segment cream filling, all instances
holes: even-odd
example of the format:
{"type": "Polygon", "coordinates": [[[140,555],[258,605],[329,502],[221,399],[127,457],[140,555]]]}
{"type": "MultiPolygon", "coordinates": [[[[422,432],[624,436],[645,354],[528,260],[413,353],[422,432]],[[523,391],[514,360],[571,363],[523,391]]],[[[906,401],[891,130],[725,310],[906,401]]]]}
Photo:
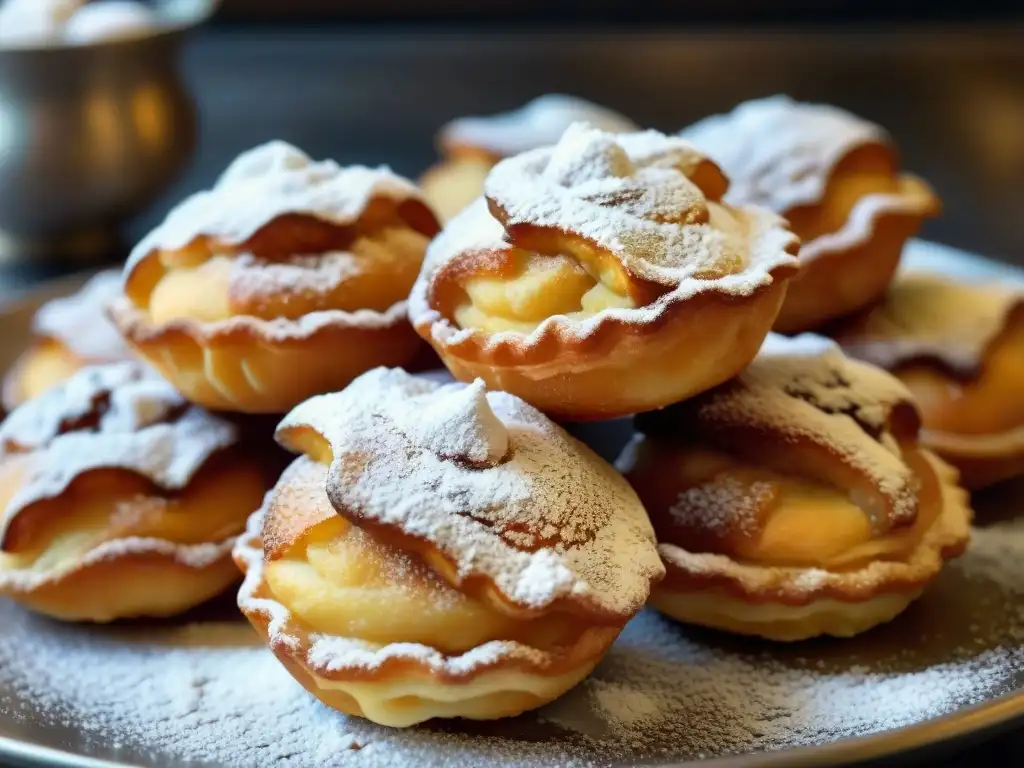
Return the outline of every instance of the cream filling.
{"type": "Polygon", "coordinates": [[[583,320],[609,308],[632,308],[637,305],[628,294],[624,279],[613,267],[595,259],[585,264],[570,256],[540,256],[518,252],[513,270],[507,275],[489,275],[472,278],[463,284],[467,300],[455,308],[454,319],[461,328],[476,328],[490,332],[510,331],[528,334],[547,318],[558,315],[574,320],[583,320]]]}

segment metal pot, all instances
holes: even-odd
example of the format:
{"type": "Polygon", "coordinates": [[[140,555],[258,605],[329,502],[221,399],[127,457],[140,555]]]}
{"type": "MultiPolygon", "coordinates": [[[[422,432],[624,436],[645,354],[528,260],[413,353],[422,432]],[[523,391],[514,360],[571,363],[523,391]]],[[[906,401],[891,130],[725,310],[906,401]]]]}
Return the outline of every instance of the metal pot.
{"type": "Polygon", "coordinates": [[[175,24],[145,37],[90,45],[8,49],[0,51],[0,262],[99,261],[120,254],[119,225],[158,197],[185,170],[194,150],[197,128],[196,108],[180,77],[179,64],[181,45],[188,31],[203,19],[198,15],[191,24],[175,24]]]}

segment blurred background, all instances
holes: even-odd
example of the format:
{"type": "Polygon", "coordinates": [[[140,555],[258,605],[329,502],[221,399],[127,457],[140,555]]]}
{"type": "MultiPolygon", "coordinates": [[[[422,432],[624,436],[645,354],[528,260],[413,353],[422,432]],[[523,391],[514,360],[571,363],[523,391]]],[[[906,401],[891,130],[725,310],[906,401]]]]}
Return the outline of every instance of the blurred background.
{"type": "MultiPolygon", "coordinates": [[[[922,236],[1024,265],[1024,5],[1018,2],[920,3],[916,1],[802,2],[739,0],[664,2],[638,0],[614,2],[407,0],[224,0],[210,19],[185,35],[179,61],[184,91],[196,106],[196,131],[178,171],[125,219],[126,244],[141,236],[183,194],[209,184],[239,151],[273,137],[291,141],[317,157],[332,157],[341,162],[385,163],[414,178],[435,159],[434,132],[451,117],[509,110],[544,92],[572,93],[614,108],[642,124],[672,132],[709,113],[727,110],[744,99],[782,92],[799,99],[832,102],[884,125],[896,138],[906,168],[927,177],[946,202],[946,215],[927,224],[922,236]]],[[[0,67],[0,108],[3,104],[4,65],[0,67]]],[[[5,182],[0,154],[0,186],[5,182]]]]}

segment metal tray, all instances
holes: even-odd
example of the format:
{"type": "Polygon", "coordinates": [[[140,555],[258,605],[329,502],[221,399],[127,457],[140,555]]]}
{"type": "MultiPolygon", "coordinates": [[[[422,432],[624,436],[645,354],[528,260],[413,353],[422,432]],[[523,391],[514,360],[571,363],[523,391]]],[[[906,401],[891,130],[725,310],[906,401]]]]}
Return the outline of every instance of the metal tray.
{"type": "MultiPolygon", "coordinates": [[[[781,646],[680,626],[647,611],[635,620],[589,680],[538,713],[493,724],[444,723],[396,732],[342,716],[319,705],[283,672],[236,613],[230,595],[176,621],[95,627],[60,625],[0,602],[0,763],[61,766],[278,765],[400,766],[410,765],[700,765],[706,768],[742,768],[846,765],[899,754],[901,761],[935,756],[960,743],[1024,723],[1024,483],[1015,483],[978,495],[977,546],[950,567],[919,602],[894,622],[853,640],[824,640],[781,646]],[[199,693],[182,699],[182,687],[199,693]]],[[[915,241],[906,263],[971,276],[1024,280],[1017,270],[939,246],[915,241]]],[[[27,300],[0,311],[0,364],[7,366],[25,344],[31,315],[42,300],[73,290],[74,280],[48,285],[27,300]]],[[[573,431],[612,458],[629,433],[628,421],[576,426],[573,431]]]]}

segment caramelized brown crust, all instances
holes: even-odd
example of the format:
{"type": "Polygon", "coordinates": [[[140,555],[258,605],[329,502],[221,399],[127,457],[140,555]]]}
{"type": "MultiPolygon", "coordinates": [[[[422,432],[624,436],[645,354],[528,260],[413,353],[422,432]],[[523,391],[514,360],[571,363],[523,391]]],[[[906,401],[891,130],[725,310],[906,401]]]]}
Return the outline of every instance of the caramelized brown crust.
{"type": "Polygon", "coordinates": [[[870,305],[881,297],[895,275],[906,240],[917,233],[924,218],[936,217],[941,211],[941,203],[924,184],[914,179],[904,182],[904,197],[897,198],[885,205],[866,206],[862,222],[856,222],[865,231],[857,233],[851,221],[851,231],[842,231],[833,236],[821,236],[813,247],[803,246],[801,269],[791,281],[786,300],[773,327],[777,332],[794,333],[817,328],[832,319],[850,314],[870,305]]]}
{"type": "Polygon", "coordinates": [[[922,416],[921,443],[958,468],[965,487],[976,489],[1024,472],[1024,399],[1018,382],[1024,373],[1024,308],[1020,303],[1020,290],[1008,285],[966,286],[938,276],[908,273],[898,278],[884,303],[835,325],[830,332],[849,354],[889,369],[912,391],[922,416]]]}
{"type": "MultiPolygon", "coordinates": [[[[300,463],[308,460],[300,458],[286,471],[277,487],[269,493],[262,509],[251,517],[246,534],[239,539],[234,551],[235,561],[246,577],[239,596],[239,607],[261,635],[266,638],[271,649],[305,687],[321,698],[320,686],[312,685],[312,677],[333,681],[357,681],[383,683],[421,679],[441,683],[465,684],[494,671],[515,671],[548,677],[570,674],[582,666],[588,671],[617,637],[622,626],[597,626],[580,624],[577,639],[546,651],[502,640],[503,649],[487,652],[474,648],[460,655],[448,656],[423,646],[416,655],[393,645],[374,649],[367,645],[361,654],[350,649],[343,660],[315,650],[316,639],[311,631],[271,594],[263,575],[264,564],[285,555],[288,549],[323,518],[326,511],[317,496],[327,497],[322,488],[311,487],[304,482],[300,463]],[[274,538],[269,548],[263,548],[263,531],[274,538]]],[[[343,705],[345,711],[362,714],[343,705]]]]}
{"type": "Polygon", "coordinates": [[[173,545],[161,540],[133,540],[131,552],[118,553],[115,546],[97,548],[72,568],[40,577],[28,572],[0,572],[0,592],[34,611],[66,621],[108,622],[129,617],[165,617],[179,614],[216,596],[238,581],[239,576],[230,554],[236,539],[232,537],[221,542],[199,545],[173,545]]]}
{"type": "Polygon", "coordinates": [[[797,568],[767,567],[753,563],[737,562],[724,555],[688,551],[668,541],[660,546],[667,572],[666,580],[658,587],[659,591],[682,593],[716,590],[746,604],[777,604],[787,606],[806,606],[817,600],[827,599],[847,603],[861,603],[886,594],[916,593],[936,577],[945,560],[962,554],[969,540],[970,512],[966,493],[955,484],[956,472],[925,450],[905,453],[921,484],[921,504],[942,507],[935,522],[927,531],[911,555],[906,560],[874,561],[859,569],[843,571],[797,568]]]}
{"type": "Polygon", "coordinates": [[[764,211],[728,208],[717,204],[728,185],[719,168],[687,146],[653,134],[586,138],[607,153],[588,167],[586,151],[573,156],[575,137],[565,134],[563,148],[524,155],[498,165],[491,174],[486,206],[476,202],[454,219],[431,247],[425,267],[410,297],[410,316],[416,329],[432,345],[457,379],[483,378],[491,388],[513,392],[548,413],[579,420],[606,418],[662,407],[726,380],[751,360],[785,297],[786,281],[796,270],[797,241],[777,218],[764,211]],[[468,278],[505,275],[518,257],[560,256],[564,253],[597,265],[621,284],[636,308],[603,309],[582,320],[559,314],[547,318],[529,333],[488,331],[457,326],[455,312],[468,278]],[[568,180],[564,188],[536,168],[563,167],[568,180]],[[617,176],[602,164],[634,167],[636,178],[617,176]],[[653,168],[675,171],[672,181],[657,175],[653,168]],[[667,189],[645,187],[651,177],[667,189]],[[637,165],[628,166],[627,148],[637,165]]]}
{"type": "Polygon", "coordinates": [[[422,342],[407,322],[405,302],[399,302],[382,314],[366,310],[353,313],[328,312],[306,322],[283,324],[243,317],[213,326],[185,319],[154,327],[145,314],[125,300],[113,304],[110,314],[130,344],[162,374],[184,390],[192,401],[211,409],[258,413],[283,413],[297,403],[313,395],[342,388],[360,373],[379,365],[404,365],[421,354],[422,342]]]}
{"type": "Polygon", "coordinates": [[[786,217],[801,240],[801,271],[793,280],[774,329],[785,334],[815,329],[825,322],[863,308],[879,298],[893,276],[905,241],[917,231],[924,220],[940,213],[941,202],[924,180],[900,172],[899,156],[892,140],[882,128],[832,106],[796,102],[784,95],[746,101],[727,114],[711,116],[680,132],[721,164],[733,184],[726,199],[733,204],[762,205],[786,217]]]}
{"type": "Polygon", "coordinates": [[[656,531],[668,576],[651,597],[657,606],[682,619],[779,639],[794,639],[825,633],[854,635],[900,612],[938,573],[945,559],[961,554],[968,540],[971,515],[967,495],[957,484],[957,472],[918,444],[919,420],[906,388],[890,374],[843,356],[836,344],[808,334],[791,340],[772,335],[755,361],[735,380],[663,412],[637,417],[638,435],[618,463],[644,502],[656,531]],[[860,604],[854,613],[843,617],[843,604],[860,604]],[[791,541],[805,532],[805,541],[791,541]]]}
{"type": "MultiPolygon", "coordinates": [[[[343,392],[314,399],[296,408],[279,426],[276,435],[280,444],[329,468],[324,494],[335,511],[385,546],[415,555],[453,589],[524,621],[557,612],[578,616],[591,624],[621,626],[639,610],[661,572],[649,523],[633,491],[614,470],[534,409],[504,393],[485,393],[481,381],[470,387],[440,384],[394,370],[367,372],[343,392]],[[477,433],[494,437],[497,459],[471,454],[457,436],[477,433]],[[427,435],[416,435],[408,420],[427,426],[427,435]],[[404,505],[398,498],[424,499],[423,504],[404,505]]],[[[322,500],[314,503],[292,493],[284,482],[269,508],[262,532],[268,554],[282,552],[329,513],[322,500]],[[286,503],[301,510],[280,510],[286,503]]]]}
{"type": "Polygon", "coordinates": [[[213,190],[188,198],[134,250],[126,268],[125,296],[111,308],[111,317],[128,343],[195,402],[216,409],[260,413],[281,413],[313,394],[342,388],[358,374],[378,365],[402,365],[414,361],[422,348],[406,318],[405,298],[416,276],[425,242],[439,230],[438,222],[413,186],[383,170],[340,168],[331,162],[315,163],[290,146],[268,145],[240,157],[213,190]],[[186,312],[155,320],[150,307],[155,291],[172,272],[206,266],[228,271],[222,306],[210,311],[218,319],[207,321],[186,312]]]}

